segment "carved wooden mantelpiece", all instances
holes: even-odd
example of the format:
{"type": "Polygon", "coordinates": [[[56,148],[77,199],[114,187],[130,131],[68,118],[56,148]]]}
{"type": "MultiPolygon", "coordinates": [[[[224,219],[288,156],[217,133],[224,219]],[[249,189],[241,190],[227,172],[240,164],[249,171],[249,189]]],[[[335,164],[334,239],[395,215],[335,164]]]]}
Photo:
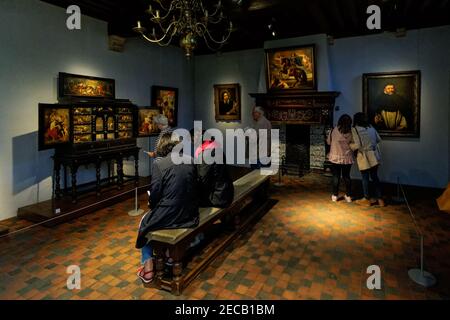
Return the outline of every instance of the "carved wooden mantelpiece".
{"type": "Polygon", "coordinates": [[[310,92],[266,93],[268,94],[260,93],[250,94],[251,97],[255,98],[256,105],[263,107],[266,112],[266,117],[274,124],[280,123],[297,124],[322,124],[328,126],[332,126],[333,122],[333,114],[336,98],[341,93],[332,91],[333,92],[310,92]]]}

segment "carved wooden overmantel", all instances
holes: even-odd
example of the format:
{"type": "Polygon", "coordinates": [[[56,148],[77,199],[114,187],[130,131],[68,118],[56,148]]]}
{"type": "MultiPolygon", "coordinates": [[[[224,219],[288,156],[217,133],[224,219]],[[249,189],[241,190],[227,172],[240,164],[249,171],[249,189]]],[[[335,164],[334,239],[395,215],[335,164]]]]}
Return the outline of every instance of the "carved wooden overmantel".
{"type": "Polygon", "coordinates": [[[333,126],[333,113],[335,104],[335,100],[340,94],[340,92],[331,91],[329,92],[310,92],[266,93],[252,93],[249,95],[255,99],[256,105],[264,108],[266,112],[266,117],[274,124],[286,123],[287,124],[307,124],[305,125],[321,124],[327,126],[333,126]]]}

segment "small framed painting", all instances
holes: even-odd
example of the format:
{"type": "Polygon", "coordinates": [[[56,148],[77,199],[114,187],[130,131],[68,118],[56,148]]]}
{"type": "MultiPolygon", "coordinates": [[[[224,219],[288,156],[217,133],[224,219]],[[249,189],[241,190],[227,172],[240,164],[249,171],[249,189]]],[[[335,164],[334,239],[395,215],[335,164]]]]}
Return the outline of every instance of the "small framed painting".
{"type": "Polygon", "coordinates": [[[151,107],[144,107],[138,109],[138,137],[146,137],[158,135],[160,131],[157,126],[153,122],[153,118],[160,114],[159,109],[151,107]]]}
{"type": "Polygon", "coordinates": [[[176,127],[178,124],[177,118],[178,112],[178,89],[176,88],[157,86],[152,86],[152,106],[153,106],[159,109],[160,113],[166,116],[168,120],[169,127],[176,127]]]}
{"type": "Polygon", "coordinates": [[[58,88],[60,100],[61,99],[74,97],[79,98],[102,99],[115,99],[115,80],[113,79],[103,78],[88,76],[65,73],[59,73],[58,88]]]}
{"type": "Polygon", "coordinates": [[[70,107],[55,106],[50,104],[39,104],[39,134],[38,149],[42,150],[54,148],[58,146],[70,143],[70,107]]]}
{"type": "Polygon", "coordinates": [[[315,45],[307,45],[305,46],[272,49],[266,50],[266,81],[268,91],[292,91],[317,90],[316,68],[315,45]]]}
{"type": "Polygon", "coordinates": [[[372,73],[363,75],[363,111],[367,114],[370,124],[374,126],[382,137],[405,137],[418,138],[420,135],[420,99],[421,101],[420,71],[408,71],[406,72],[372,73]]]}
{"type": "Polygon", "coordinates": [[[215,112],[215,117],[216,121],[241,121],[241,101],[240,84],[222,84],[220,85],[214,85],[215,112]]]}

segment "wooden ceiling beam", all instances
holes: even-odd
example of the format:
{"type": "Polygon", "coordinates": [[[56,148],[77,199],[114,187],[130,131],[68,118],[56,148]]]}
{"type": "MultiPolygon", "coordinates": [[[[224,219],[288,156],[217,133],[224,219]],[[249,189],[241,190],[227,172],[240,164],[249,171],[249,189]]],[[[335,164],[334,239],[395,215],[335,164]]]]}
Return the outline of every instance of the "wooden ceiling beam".
{"type": "Polygon", "coordinates": [[[65,9],[71,5],[76,5],[80,7],[82,14],[98,19],[108,22],[116,8],[112,8],[110,3],[109,5],[105,2],[98,4],[99,1],[94,2],[87,0],[41,0],[41,1],[52,4],[65,9]]]}
{"type": "Polygon", "coordinates": [[[412,4],[417,2],[413,0],[404,0],[403,13],[403,15],[407,17],[410,14],[412,6],[414,5],[412,4]]]}
{"type": "MultiPolygon", "coordinates": [[[[332,35],[337,38],[341,37],[362,35],[375,33],[367,29],[366,24],[367,15],[366,10],[369,5],[376,4],[383,8],[383,29],[402,27],[413,29],[450,24],[449,9],[449,0],[424,0],[420,2],[416,0],[242,0],[238,6],[234,0],[222,0],[225,15],[231,18],[237,29],[225,51],[261,46],[264,40],[273,39],[268,31],[267,26],[272,17],[276,17],[277,37],[297,37],[311,34],[324,33],[332,35]],[[249,7],[258,3],[260,4],[261,10],[249,11],[249,7]],[[393,10],[396,3],[397,9],[393,10]]],[[[136,36],[131,29],[137,20],[146,17],[145,10],[150,0],[40,0],[66,9],[71,4],[79,5],[83,14],[108,22],[109,31],[122,36],[131,37],[136,36]]]]}
{"type": "Polygon", "coordinates": [[[449,0],[441,0],[440,2],[439,9],[446,9],[449,5],[449,0]]]}
{"type": "MultiPolygon", "coordinates": [[[[332,28],[339,31],[338,32],[338,33],[345,32],[346,28],[346,24],[341,11],[339,7],[338,2],[337,0],[327,0],[321,2],[321,9],[328,14],[326,14],[329,20],[337,22],[336,27],[338,28],[332,28]]],[[[344,2],[340,1],[339,2],[342,6],[344,2]]],[[[334,22],[333,25],[335,25],[334,22]]]]}
{"type": "Polygon", "coordinates": [[[347,9],[348,15],[347,15],[351,22],[352,26],[352,31],[358,30],[359,26],[358,12],[357,8],[355,4],[358,1],[350,0],[343,0],[347,9]]]}
{"type": "Polygon", "coordinates": [[[331,30],[330,25],[328,20],[322,11],[318,2],[319,1],[311,1],[309,6],[305,6],[306,10],[310,13],[310,15],[317,26],[318,26],[317,30],[321,33],[327,33],[331,30]]]}

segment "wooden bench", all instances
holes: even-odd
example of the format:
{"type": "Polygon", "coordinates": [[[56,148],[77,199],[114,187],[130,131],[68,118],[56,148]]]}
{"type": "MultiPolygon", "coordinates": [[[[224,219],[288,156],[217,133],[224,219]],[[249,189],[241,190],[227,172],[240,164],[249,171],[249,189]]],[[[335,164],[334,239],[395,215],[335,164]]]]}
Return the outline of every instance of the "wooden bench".
{"type": "Polygon", "coordinates": [[[155,258],[155,279],[153,285],[160,289],[169,291],[176,295],[180,295],[183,289],[218,255],[244,230],[259,216],[260,210],[267,201],[267,193],[269,185],[269,176],[265,176],[261,175],[259,170],[254,170],[243,176],[234,182],[235,191],[234,200],[231,206],[225,209],[213,208],[200,208],[200,223],[196,228],[190,229],[180,229],[160,230],[150,233],[147,237],[153,247],[155,258]],[[189,271],[183,270],[183,261],[190,246],[198,234],[204,233],[211,229],[219,220],[233,222],[232,231],[227,234],[224,240],[210,248],[207,255],[189,271]],[[167,275],[165,269],[166,250],[169,250],[169,255],[173,260],[173,264],[171,274],[167,275]]]}

